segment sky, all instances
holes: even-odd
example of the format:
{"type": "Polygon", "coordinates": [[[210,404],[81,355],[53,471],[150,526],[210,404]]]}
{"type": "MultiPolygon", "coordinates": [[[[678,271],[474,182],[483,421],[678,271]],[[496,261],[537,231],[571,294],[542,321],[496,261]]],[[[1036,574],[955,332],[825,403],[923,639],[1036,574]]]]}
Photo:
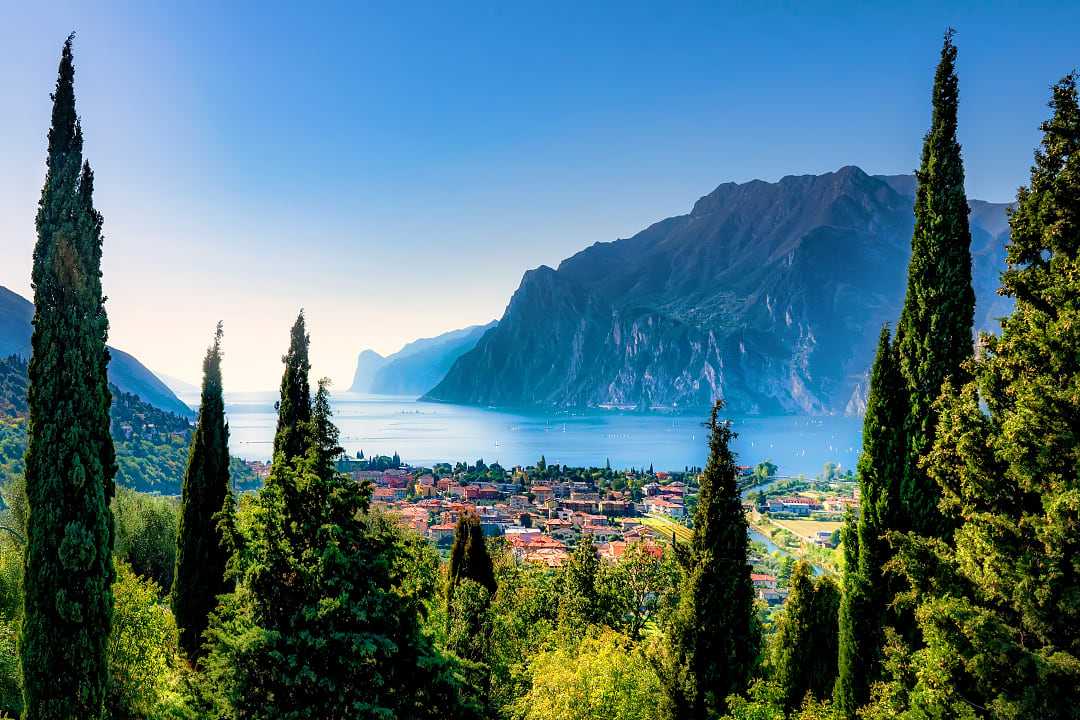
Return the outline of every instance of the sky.
{"type": "Polygon", "coordinates": [[[632,235],[654,221],[684,212],[721,182],[825,172],[853,163],[872,173],[912,172],[929,122],[929,90],[944,28],[955,26],[961,93],[960,128],[970,197],[1008,202],[1026,179],[1052,82],[1080,64],[1080,3],[829,3],[523,2],[481,3],[215,3],[13,3],[4,11],[0,41],[0,283],[28,297],[35,210],[43,178],[51,92],[62,42],[75,29],[76,95],[105,224],[104,268],[112,344],[133,353],[154,371],[195,383],[217,320],[225,321],[225,388],[236,392],[276,388],[290,325],[303,307],[311,330],[313,372],[347,388],[360,349],[394,352],[408,341],[499,317],[526,269],[559,261],[593,243],[632,235]]]}

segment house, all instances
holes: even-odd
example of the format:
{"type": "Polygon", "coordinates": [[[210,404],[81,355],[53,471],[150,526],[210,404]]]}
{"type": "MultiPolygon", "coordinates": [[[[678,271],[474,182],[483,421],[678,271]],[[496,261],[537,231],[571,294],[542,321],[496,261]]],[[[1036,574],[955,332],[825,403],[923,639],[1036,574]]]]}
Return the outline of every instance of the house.
{"type": "Polygon", "coordinates": [[[493,485],[485,484],[473,485],[464,486],[464,498],[469,501],[492,501],[500,499],[501,493],[493,485]]]}
{"type": "Polygon", "coordinates": [[[627,550],[636,545],[640,545],[646,553],[659,560],[663,555],[663,547],[654,542],[648,541],[637,541],[615,540],[610,542],[604,543],[598,546],[598,553],[601,559],[611,562],[616,562],[621,559],[627,550]]]}
{"type": "Polygon", "coordinates": [[[605,516],[622,517],[634,514],[634,507],[633,503],[621,500],[604,500],[599,503],[599,512],[605,516]]]}
{"type": "Polygon", "coordinates": [[[765,601],[769,606],[773,606],[782,604],[786,598],[786,592],[775,589],[769,589],[761,588],[756,591],[758,599],[765,601]]]}
{"type": "Polygon", "coordinates": [[[645,498],[644,505],[647,513],[661,515],[665,515],[669,517],[680,519],[685,516],[685,510],[684,506],[659,497],[645,498]]]}
{"type": "Polygon", "coordinates": [[[573,513],[583,513],[594,514],[598,512],[600,503],[598,499],[581,499],[573,498],[559,501],[559,507],[568,510],[573,513]]]}
{"type": "Polygon", "coordinates": [[[531,489],[531,493],[534,498],[534,502],[538,505],[545,505],[554,498],[554,494],[550,486],[540,485],[534,485],[531,489]]]}
{"type": "Polygon", "coordinates": [[[752,573],[751,578],[753,585],[756,589],[770,589],[775,590],[777,586],[777,578],[768,574],[752,573]]]}
{"type": "Polygon", "coordinates": [[[389,487],[375,487],[372,496],[372,501],[385,503],[403,501],[406,497],[407,493],[406,488],[402,487],[395,488],[389,487]]]}
{"type": "Polygon", "coordinates": [[[445,523],[428,527],[428,535],[433,542],[438,545],[448,545],[452,543],[456,525],[453,523],[445,523]]]}
{"type": "Polygon", "coordinates": [[[827,548],[833,548],[837,546],[833,539],[833,533],[830,531],[818,531],[813,538],[815,544],[820,547],[827,548]]]}

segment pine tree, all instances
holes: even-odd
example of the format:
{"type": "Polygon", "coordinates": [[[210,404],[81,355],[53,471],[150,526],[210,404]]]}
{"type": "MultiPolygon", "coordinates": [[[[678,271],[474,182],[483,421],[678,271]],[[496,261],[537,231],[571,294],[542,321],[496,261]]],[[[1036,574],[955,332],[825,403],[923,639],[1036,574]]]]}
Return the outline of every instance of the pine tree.
{"type": "Polygon", "coordinates": [[[760,639],[755,617],[753,584],[750,577],[748,528],[738,489],[736,462],[729,445],[735,435],[727,423],[717,419],[722,402],[718,400],[710,416],[709,460],[700,478],[698,504],[695,510],[692,540],[682,559],[685,575],[680,601],[673,617],[666,660],[661,670],[665,691],[665,715],[682,720],[697,720],[725,714],[728,695],[744,691],[753,672],[760,639]]]}
{"type": "Polygon", "coordinates": [[[102,217],[93,206],[93,173],[82,158],[83,138],[75,107],[72,36],[64,43],[53,101],[46,178],[37,213],[33,273],[35,312],[29,378],[29,422],[25,477],[30,512],[25,563],[24,618],[19,646],[23,678],[24,718],[100,718],[107,684],[107,645],[112,615],[112,516],[108,505],[114,493],[115,455],[109,429],[110,396],[106,373],[109,356],[105,343],[108,328],[101,283],[102,217]]]}
{"type": "Polygon", "coordinates": [[[907,415],[904,426],[906,446],[901,491],[906,528],[922,535],[946,536],[947,532],[937,505],[941,492],[918,463],[931,448],[938,416],[933,406],[947,377],[962,379],[962,365],[972,354],[975,297],[971,282],[969,211],[964,185],[964,171],[957,131],[958,81],[955,69],[956,50],[951,29],[946,33],[933,85],[931,127],[924,140],[920,170],[916,174],[915,221],[905,300],[897,330],[896,344],[907,397],[907,415]]]}
{"type": "Polygon", "coordinates": [[[225,574],[229,556],[229,541],[224,537],[221,512],[232,505],[229,467],[228,428],[225,418],[221,369],[222,324],[218,323],[213,343],[203,362],[203,380],[198,420],[191,446],[183,485],[171,606],[179,629],[181,646],[190,658],[197,658],[201,653],[202,636],[207,626],[209,614],[217,604],[217,596],[231,590],[225,574]]]}
{"type": "Polygon", "coordinates": [[[984,353],[972,366],[973,379],[959,388],[947,383],[938,406],[942,418],[927,468],[943,494],[945,511],[959,526],[952,541],[907,536],[897,559],[911,583],[920,629],[926,644],[904,661],[908,674],[881,698],[884,712],[907,717],[1075,718],[1080,704],[1080,622],[1080,415],[1080,110],[1075,72],[1053,87],[1051,119],[1042,125],[1043,139],[1032,166],[1030,187],[1021,188],[1010,220],[1011,238],[1001,290],[1016,300],[1014,313],[1003,321],[1000,337],[983,336],[984,353]]]}
{"type": "Polygon", "coordinates": [[[287,354],[282,358],[285,368],[281,383],[280,399],[278,405],[278,419],[273,448],[274,461],[277,462],[279,456],[287,463],[293,459],[306,456],[310,438],[309,425],[311,418],[311,397],[309,381],[310,364],[309,357],[309,337],[306,330],[304,314],[302,309],[290,331],[290,345],[287,354]]]}
{"type": "Polygon", "coordinates": [[[835,583],[827,576],[814,580],[809,564],[798,562],[789,581],[789,594],[772,640],[770,662],[775,680],[783,697],[785,710],[789,713],[800,707],[808,694],[820,701],[832,692],[837,675],[837,616],[840,599],[840,593],[835,583]]]}
{"type": "Polygon", "coordinates": [[[904,440],[902,426],[905,415],[903,382],[889,332],[886,326],[881,332],[871,377],[863,428],[863,447],[858,463],[861,511],[856,525],[845,529],[845,564],[839,624],[840,642],[836,705],[846,718],[854,718],[857,708],[868,702],[870,685],[881,673],[880,651],[884,641],[883,626],[889,619],[890,587],[895,584],[885,572],[883,567],[892,555],[885,535],[899,525],[899,481],[902,476],[904,440]]]}

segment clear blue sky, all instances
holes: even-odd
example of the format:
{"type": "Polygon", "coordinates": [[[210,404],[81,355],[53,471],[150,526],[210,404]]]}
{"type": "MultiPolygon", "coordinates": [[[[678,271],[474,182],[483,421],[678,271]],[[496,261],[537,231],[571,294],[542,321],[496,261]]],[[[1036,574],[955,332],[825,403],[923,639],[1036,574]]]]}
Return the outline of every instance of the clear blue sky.
{"type": "Polygon", "coordinates": [[[78,30],[76,91],[107,230],[105,270],[113,340],[157,370],[194,381],[216,319],[226,320],[226,383],[236,390],[274,387],[288,327],[299,306],[307,307],[313,332],[315,371],[345,383],[361,348],[391,352],[410,339],[498,317],[525,269],[558,261],[589,244],[630,235],[654,220],[682,212],[720,182],[828,171],[853,163],[871,172],[908,172],[914,167],[929,117],[929,88],[944,28],[958,28],[962,137],[971,196],[1005,202],[1025,179],[1051,83],[1080,63],[1080,3],[955,3],[701,3],[346,3],[314,9],[276,2],[185,4],[134,3],[7,8],[0,42],[0,283],[27,294],[34,211],[42,179],[49,101],[60,45],[69,30],[78,30]]]}

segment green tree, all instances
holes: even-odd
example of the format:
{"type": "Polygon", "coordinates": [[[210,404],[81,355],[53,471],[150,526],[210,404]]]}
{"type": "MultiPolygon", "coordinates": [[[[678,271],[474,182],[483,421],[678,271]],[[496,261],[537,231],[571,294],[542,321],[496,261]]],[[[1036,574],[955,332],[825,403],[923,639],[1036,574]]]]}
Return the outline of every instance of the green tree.
{"type": "Polygon", "coordinates": [[[198,420],[191,446],[182,490],[180,520],[176,546],[176,562],[171,594],[171,607],[180,631],[180,643],[188,657],[197,659],[210,613],[217,604],[217,596],[231,590],[226,577],[229,547],[222,531],[220,514],[231,494],[229,466],[228,427],[225,419],[221,367],[222,326],[220,321],[203,363],[203,380],[198,420]]]}
{"type": "Polygon", "coordinates": [[[167,589],[171,586],[175,568],[177,528],[179,521],[179,504],[172,498],[150,495],[119,486],[111,504],[114,520],[114,559],[124,561],[137,575],[167,589]]]}
{"type": "Polygon", "coordinates": [[[290,343],[288,351],[282,359],[285,366],[280,389],[280,399],[277,405],[278,416],[273,448],[273,458],[275,462],[281,457],[287,463],[296,458],[302,458],[307,454],[312,407],[309,379],[310,368],[309,353],[310,338],[307,333],[304,314],[301,310],[290,331],[290,343]]]}
{"type": "Polygon", "coordinates": [[[109,428],[110,393],[105,375],[109,357],[105,343],[108,326],[101,283],[102,217],[93,206],[93,173],[82,159],[82,134],[75,107],[71,36],[63,46],[53,103],[46,176],[37,214],[33,272],[35,311],[29,379],[29,429],[26,462],[26,486],[30,510],[25,565],[24,613],[19,647],[24,681],[24,715],[28,718],[96,718],[101,715],[107,683],[107,647],[112,615],[112,517],[108,506],[113,494],[116,460],[109,428]]]}
{"type": "Polygon", "coordinates": [[[735,435],[727,422],[717,419],[723,402],[717,401],[710,416],[709,459],[699,481],[699,499],[693,518],[694,525],[692,540],[682,559],[685,575],[679,607],[675,610],[669,633],[669,645],[663,665],[662,679],[665,692],[665,716],[682,720],[699,720],[724,713],[727,708],[727,696],[746,690],[757,659],[760,635],[755,616],[753,587],[750,576],[748,528],[738,489],[738,468],[729,445],[735,435]]]}
{"type": "Polygon", "coordinates": [[[834,581],[824,576],[815,580],[809,565],[801,560],[793,572],[789,586],[789,594],[771,640],[770,663],[774,679],[782,694],[784,706],[789,713],[800,707],[808,695],[820,700],[830,697],[837,675],[837,616],[841,594],[834,581]]]}
{"type": "Polygon", "coordinates": [[[118,562],[116,578],[113,586],[114,604],[114,621],[109,640],[109,664],[110,680],[107,702],[109,720],[143,720],[187,717],[187,704],[182,692],[182,677],[185,667],[180,654],[177,629],[173,617],[160,598],[160,588],[153,581],[139,578],[126,563],[118,562]]]}
{"type": "Polygon", "coordinates": [[[583,532],[568,561],[562,570],[563,590],[559,605],[559,623],[565,632],[576,634],[584,632],[588,625],[605,623],[608,619],[606,598],[602,597],[602,569],[592,535],[583,532]]]}
{"type": "Polygon", "coordinates": [[[492,559],[489,553],[479,517],[474,513],[462,513],[457,522],[449,559],[447,587],[448,602],[458,584],[462,579],[470,579],[485,588],[493,596],[497,589],[492,559]]]}
{"type": "Polygon", "coordinates": [[[1021,188],[1010,220],[1011,237],[1001,289],[1016,300],[1014,313],[1003,321],[1000,337],[983,336],[983,352],[971,366],[973,379],[961,386],[945,385],[938,407],[942,421],[926,468],[944,496],[943,508],[959,527],[952,542],[912,535],[904,536],[897,562],[913,586],[910,596],[925,644],[907,656],[897,653],[897,680],[879,695],[881,711],[904,717],[1076,718],[1080,701],[1080,500],[1078,421],[1080,417],[1080,117],[1076,73],[1054,85],[1051,102],[1052,117],[1042,125],[1043,140],[1036,153],[1029,186],[1021,188]]]}
{"type": "MultiPolygon", "coordinates": [[[[322,382],[302,426],[282,428],[290,438],[306,430],[305,455],[288,460],[278,451],[269,480],[255,501],[250,522],[244,517],[237,523],[251,532],[244,551],[245,564],[237,590],[212,615],[206,655],[202,661],[217,707],[243,718],[389,718],[464,717],[469,710],[459,700],[454,667],[435,652],[420,628],[421,602],[412,591],[414,579],[406,576],[409,550],[400,530],[368,512],[370,485],[357,483],[335,470],[335,459],[341,455],[338,431],[332,422],[327,381],[322,382]]],[[[293,335],[300,344],[286,359],[307,354],[307,336],[301,332],[293,335]]],[[[293,372],[297,382],[306,383],[306,376],[293,372]]],[[[295,390],[285,381],[285,392],[295,390]]]]}
{"type": "Polygon", "coordinates": [[[671,606],[677,598],[678,571],[670,551],[664,552],[661,547],[643,542],[636,542],[627,547],[616,565],[603,574],[604,589],[602,593],[611,599],[612,606],[611,618],[616,629],[626,633],[632,641],[638,641],[647,624],[656,621],[671,610],[671,606]]]}
{"type": "Polygon", "coordinates": [[[662,693],[655,669],[641,651],[625,638],[609,630],[598,632],[593,631],[578,644],[550,649],[533,657],[528,668],[530,679],[528,691],[515,702],[511,716],[519,720],[652,720],[657,717],[662,693]]]}
{"type": "Polygon", "coordinates": [[[891,588],[895,584],[883,569],[892,555],[885,534],[899,526],[899,481],[902,476],[904,439],[901,428],[905,414],[903,380],[900,374],[895,350],[886,326],[881,332],[871,377],[863,429],[863,445],[858,464],[861,510],[856,524],[850,516],[845,529],[845,561],[839,623],[839,676],[836,692],[836,707],[847,718],[854,718],[857,709],[868,701],[870,686],[881,675],[880,651],[884,641],[883,628],[890,616],[891,588]]]}
{"type": "Polygon", "coordinates": [[[915,221],[905,300],[896,333],[900,370],[906,386],[905,459],[900,490],[906,528],[923,535],[945,536],[943,518],[938,509],[940,490],[918,463],[931,449],[938,415],[933,405],[946,378],[961,378],[962,365],[972,354],[975,295],[971,284],[969,209],[964,186],[964,171],[957,131],[958,81],[955,69],[956,51],[951,28],[945,36],[933,85],[931,127],[924,140],[921,163],[916,175],[915,221]]]}

